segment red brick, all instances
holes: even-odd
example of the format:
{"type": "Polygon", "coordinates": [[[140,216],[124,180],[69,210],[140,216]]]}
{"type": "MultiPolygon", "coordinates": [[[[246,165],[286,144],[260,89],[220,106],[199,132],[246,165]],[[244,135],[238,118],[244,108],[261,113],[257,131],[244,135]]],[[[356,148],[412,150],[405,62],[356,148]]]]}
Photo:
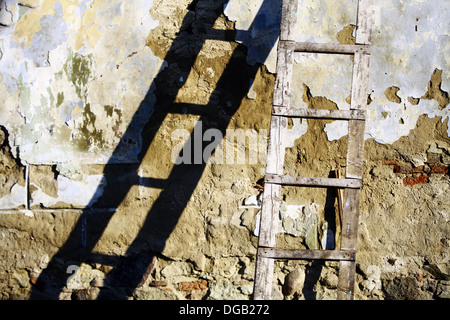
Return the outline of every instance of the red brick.
{"type": "Polygon", "coordinates": [[[198,281],[184,282],[180,282],[178,285],[179,290],[182,291],[204,290],[205,290],[208,288],[208,284],[206,280],[200,280],[198,281]]]}
{"type": "Polygon", "coordinates": [[[395,165],[394,168],[394,173],[400,173],[407,174],[412,173],[412,167],[408,165],[401,166],[399,165],[395,165]]]}
{"type": "Polygon", "coordinates": [[[404,186],[413,185],[423,183],[427,183],[428,181],[428,176],[424,174],[425,175],[423,175],[416,177],[408,177],[404,178],[403,182],[404,186]]]}
{"type": "Polygon", "coordinates": [[[438,165],[430,165],[431,171],[431,173],[442,174],[446,174],[448,172],[448,168],[444,165],[436,164],[438,165]]]}
{"type": "Polygon", "coordinates": [[[167,286],[168,284],[168,282],[164,280],[158,280],[160,281],[154,280],[149,283],[149,286],[154,287],[167,286]]]}
{"type": "Polygon", "coordinates": [[[426,167],[422,165],[417,167],[416,167],[412,169],[412,172],[415,173],[425,173],[428,171],[426,170],[430,168],[427,167],[426,169],[426,167]]]}

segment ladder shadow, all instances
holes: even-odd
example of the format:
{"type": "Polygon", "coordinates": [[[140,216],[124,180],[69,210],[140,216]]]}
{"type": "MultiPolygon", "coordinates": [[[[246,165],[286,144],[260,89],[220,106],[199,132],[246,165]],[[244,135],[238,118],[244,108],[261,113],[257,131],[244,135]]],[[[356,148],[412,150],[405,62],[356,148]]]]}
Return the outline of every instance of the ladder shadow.
{"type": "MultiPolygon", "coordinates": [[[[127,299],[143,282],[152,270],[154,257],[160,254],[199,182],[206,166],[205,159],[200,164],[185,164],[175,165],[167,179],[143,178],[139,177],[138,170],[158,131],[164,124],[164,120],[169,113],[183,113],[199,115],[199,122],[203,121],[203,130],[207,129],[208,124],[221,132],[224,138],[232,116],[237,111],[249,88],[249,83],[256,75],[259,65],[251,66],[246,63],[247,48],[240,43],[234,51],[211,96],[216,98],[204,106],[174,103],[179,91],[183,87],[206,39],[234,41],[237,32],[214,30],[213,25],[222,12],[227,0],[193,0],[187,8],[196,12],[196,19],[184,18],[179,34],[173,41],[164,59],[169,66],[176,63],[180,67],[175,76],[171,68],[161,68],[150,87],[155,87],[156,100],[153,115],[144,115],[149,118],[147,124],[142,128],[142,110],[146,110],[151,100],[150,91],[140,104],[127,129],[104,169],[103,175],[107,183],[100,198],[90,203],[84,210],[66,241],[41,273],[32,288],[30,299],[58,299],[68,280],[67,266],[79,266],[83,262],[100,262],[114,266],[113,271],[109,273],[97,299],[127,299]],[[163,189],[149,210],[143,225],[123,256],[111,256],[92,253],[94,248],[113,217],[115,213],[109,211],[97,212],[98,204],[107,201],[110,207],[117,209],[123,201],[130,189],[136,185],[163,189]],[[127,145],[129,133],[138,129],[142,129],[142,147],[139,156],[139,163],[128,165],[128,170],[134,174],[125,180],[117,174],[117,166],[114,160],[127,145]],[[215,6],[215,12],[206,12],[203,8],[196,10],[206,2],[215,6]],[[130,288],[129,292],[111,290],[110,285],[130,288]],[[171,87],[167,87],[167,82],[171,79],[184,79],[183,81],[171,82],[171,87]],[[231,107],[225,103],[217,104],[217,96],[221,102],[232,101],[231,107]]],[[[251,26],[246,32],[250,32],[264,20],[267,12],[281,16],[281,0],[265,0],[251,26]],[[273,12],[273,8],[279,8],[279,12],[273,12]]],[[[279,29],[267,37],[266,45],[260,48],[260,57],[268,57],[271,48],[277,43],[279,29]]],[[[192,133],[189,139],[195,139],[192,133]]]]}

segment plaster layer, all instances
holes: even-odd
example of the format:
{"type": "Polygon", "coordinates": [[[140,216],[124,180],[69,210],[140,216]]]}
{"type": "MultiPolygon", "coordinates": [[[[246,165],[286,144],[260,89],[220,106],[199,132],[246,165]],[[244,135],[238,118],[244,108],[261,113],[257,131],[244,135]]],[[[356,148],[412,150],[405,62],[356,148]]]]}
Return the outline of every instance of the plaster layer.
{"type": "MultiPolygon", "coordinates": [[[[276,51],[266,43],[276,43],[280,2],[217,0],[92,1],[45,0],[39,1],[3,2],[0,33],[0,90],[6,104],[0,105],[0,299],[27,299],[31,296],[47,299],[250,299],[252,294],[265,160],[251,161],[249,156],[260,151],[250,137],[265,138],[269,127],[272,100],[274,56],[262,60],[261,52],[276,51]],[[174,133],[181,129],[186,141],[190,133],[217,128],[250,132],[248,142],[221,135],[226,160],[232,151],[247,154],[236,163],[213,161],[175,165],[182,144],[174,133]]],[[[356,299],[429,299],[448,298],[449,287],[449,154],[448,121],[441,115],[448,111],[447,65],[438,63],[448,39],[432,37],[445,31],[441,13],[448,9],[445,1],[432,1],[440,6],[440,12],[417,0],[414,8],[395,0],[376,10],[373,59],[386,74],[375,74],[371,92],[358,243],[356,299]],[[433,40],[419,48],[425,38],[421,26],[433,40]],[[395,18],[415,30],[405,32],[395,18]],[[397,50],[402,54],[396,63],[392,58],[397,50]],[[408,49],[414,53],[403,66],[408,49]],[[415,85],[415,72],[420,69],[419,83],[415,85]],[[424,60],[416,67],[418,55],[424,60]]],[[[335,189],[285,187],[278,223],[277,246],[284,248],[332,249],[339,245],[340,224],[335,189]]],[[[347,135],[337,120],[290,121],[284,172],[289,175],[327,177],[346,166],[347,135]]],[[[328,60],[322,55],[297,55],[294,76],[296,82],[291,100],[300,107],[336,109],[348,107],[351,72],[351,58],[335,56],[328,60]]],[[[336,297],[338,265],[332,262],[280,261],[275,263],[273,299],[332,299],[336,297]]],[[[352,43],[355,1],[303,1],[305,8],[299,12],[299,40],[352,43]]]]}
{"type": "MultiPolygon", "coordinates": [[[[373,15],[372,46],[370,73],[370,101],[366,130],[366,138],[373,138],[378,142],[391,144],[409,133],[415,126],[420,115],[426,114],[431,118],[440,116],[443,122],[448,118],[448,98],[444,106],[434,99],[420,99],[426,93],[428,83],[436,69],[443,71],[439,89],[448,93],[450,76],[448,71],[449,25],[446,21],[450,9],[448,3],[441,1],[405,1],[375,1],[371,9],[373,15]],[[401,102],[392,102],[384,94],[387,88],[396,85],[400,90],[398,94],[401,102]],[[418,103],[410,103],[412,98],[419,99],[418,103]]],[[[302,108],[307,107],[302,98],[301,84],[306,84],[313,95],[326,97],[336,103],[339,109],[348,109],[352,75],[352,61],[347,56],[333,55],[296,53],[293,81],[291,106],[302,108]]],[[[312,1],[303,1],[299,4],[295,40],[322,43],[339,43],[339,33],[356,22],[356,1],[312,1]]],[[[252,25],[258,9],[263,1],[229,1],[224,13],[232,20],[236,20],[236,28],[246,30],[251,25],[258,31],[250,30],[251,36],[243,37],[243,43],[249,46],[261,37],[271,37],[266,34],[272,30],[261,25],[252,25]]],[[[337,121],[327,125],[325,129],[330,140],[336,140],[347,134],[347,123],[337,121]]],[[[263,62],[254,51],[250,50],[248,61],[252,63],[265,63],[270,71],[274,72],[275,51],[263,62]]],[[[304,127],[297,123],[297,130],[290,132],[289,136],[299,138],[305,131],[304,127]]]]}
{"type": "Polygon", "coordinates": [[[90,1],[45,0],[33,3],[6,1],[8,12],[13,12],[11,23],[0,29],[0,50],[2,54],[0,61],[0,94],[8,99],[1,107],[0,120],[7,128],[13,152],[24,163],[45,164],[69,162],[74,161],[79,163],[136,162],[141,142],[140,131],[151,113],[154,99],[150,85],[155,75],[163,66],[162,60],[155,56],[146,45],[145,39],[150,30],[158,26],[158,22],[151,17],[149,12],[153,5],[153,1],[90,1]],[[128,133],[128,143],[111,158],[113,151],[134,116],[143,120],[140,125],[138,120],[128,133]]]}

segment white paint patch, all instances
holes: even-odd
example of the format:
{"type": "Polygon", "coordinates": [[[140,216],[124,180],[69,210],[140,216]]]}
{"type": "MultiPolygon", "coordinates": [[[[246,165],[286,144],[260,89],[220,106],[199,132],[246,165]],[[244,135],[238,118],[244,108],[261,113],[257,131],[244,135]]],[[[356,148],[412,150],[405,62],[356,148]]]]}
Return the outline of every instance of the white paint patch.
{"type": "Polygon", "coordinates": [[[297,118],[292,118],[292,120],[293,126],[289,129],[286,132],[285,144],[286,148],[292,148],[295,144],[295,140],[302,136],[306,132],[308,127],[307,125],[307,121],[297,118]]]}
{"type": "Polygon", "coordinates": [[[23,186],[18,185],[20,184],[16,184],[12,186],[10,194],[2,197],[0,199],[0,209],[15,209],[21,206],[26,206],[25,200],[26,198],[26,188],[23,186]]]}
{"type": "MultiPolygon", "coordinates": [[[[443,110],[438,110],[438,102],[421,99],[418,105],[413,105],[408,101],[408,97],[419,98],[425,94],[431,76],[435,69],[443,70],[441,88],[448,93],[450,89],[450,73],[447,68],[450,63],[450,25],[447,20],[450,15],[450,3],[444,0],[416,1],[381,0],[374,2],[373,10],[372,47],[370,74],[370,90],[372,102],[368,107],[368,115],[365,138],[374,138],[378,143],[391,144],[407,134],[415,127],[420,115],[426,114],[430,117],[442,117],[442,122],[449,118],[448,106],[443,110]],[[398,94],[403,101],[399,104],[389,101],[385,96],[384,91],[393,85],[400,88],[398,94]],[[382,113],[387,112],[387,118],[382,113]]],[[[352,63],[348,56],[308,54],[295,54],[296,63],[292,89],[292,106],[301,108],[305,107],[302,97],[304,83],[309,87],[313,96],[323,96],[335,102],[339,109],[348,109],[349,105],[345,100],[350,94],[352,70],[352,63]]],[[[356,23],[356,1],[333,0],[306,0],[299,3],[295,40],[324,43],[337,43],[336,34],[348,25],[356,23]]],[[[229,19],[236,22],[236,28],[242,30],[252,27],[250,36],[237,36],[237,40],[249,47],[249,62],[265,63],[273,73],[276,59],[275,51],[271,49],[271,55],[266,59],[259,59],[252,42],[257,35],[262,37],[270,31],[268,25],[253,23],[263,0],[230,0],[225,9],[225,13],[229,19]]],[[[347,122],[335,121],[325,126],[329,140],[336,140],[348,134],[347,122]]],[[[303,126],[297,126],[289,135],[290,139],[294,140],[306,132],[303,126]]]]}
{"type": "Polygon", "coordinates": [[[375,289],[381,289],[381,270],[378,266],[372,265],[371,265],[367,267],[366,275],[367,274],[368,275],[367,279],[364,283],[365,287],[370,291],[374,290],[375,289]]]}
{"type": "MultiPolygon", "coordinates": [[[[278,220],[274,222],[277,224],[277,233],[281,233],[290,234],[294,236],[299,236],[304,237],[310,228],[318,227],[313,223],[317,223],[317,212],[319,205],[312,203],[309,205],[287,205],[282,201],[280,208],[280,215],[278,215],[278,220]],[[307,207],[307,210],[304,208],[307,207]]],[[[256,221],[254,233],[255,237],[259,235],[260,220],[261,212],[259,210],[256,216],[256,221]]]]}
{"type": "Polygon", "coordinates": [[[248,49],[247,62],[252,65],[258,63],[262,63],[266,65],[270,73],[275,73],[276,61],[276,46],[279,33],[279,24],[281,13],[281,1],[248,0],[244,1],[240,0],[231,0],[225,5],[224,14],[232,21],[236,21],[236,41],[245,45],[248,49]]]}
{"type": "MultiPolygon", "coordinates": [[[[39,20],[42,29],[35,32],[28,46],[25,38],[17,42],[13,35],[16,27],[22,27],[18,16],[10,27],[0,29],[0,96],[7,97],[0,107],[0,123],[8,129],[13,155],[25,163],[48,164],[71,161],[85,164],[109,162],[114,151],[135,113],[139,110],[132,129],[128,130],[126,139],[132,143],[122,143],[120,151],[114,153],[116,157],[111,162],[136,162],[141,142],[141,129],[151,115],[155,99],[152,94],[155,88],[151,85],[159,70],[165,66],[164,62],[153,54],[146,44],[146,39],[150,31],[158,26],[159,22],[151,17],[150,10],[153,6],[153,1],[132,0],[128,1],[117,0],[105,1],[98,4],[91,1],[82,0],[77,2],[57,1],[52,9],[39,20]],[[83,151],[74,141],[80,136],[79,129],[89,121],[83,113],[88,104],[96,118],[87,128],[91,131],[98,130],[104,142],[99,148],[93,141],[85,141],[92,147],[83,151]],[[90,73],[88,81],[70,78],[70,66],[81,66],[76,63],[71,65],[71,60],[75,54],[89,61],[88,67],[90,73]],[[108,117],[105,106],[121,112],[121,119],[108,117]]],[[[43,9],[38,6],[25,13],[30,15],[43,9]]]]}
{"type": "Polygon", "coordinates": [[[99,197],[101,196],[106,185],[106,182],[102,175],[85,175],[81,181],[75,181],[61,175],[59,175],[57,179],[58,188],[57,191],[57,197],[52,197],[43,192],[38,186],[31,184],[36,190],[33,191],[31,195],[32,199],[30,206],[40,205],[41,204],[45,207],[49,207],[54,205],[59,202],[71,205],[76,208],[80,208],[89,207],[98,200],[99,197]]]}
{"type": "MultiPolygon", "coordinates": [[[[366,138],[374,138],[377,142],[385,144],[392,144],[401,137],[407,135],[415,126],[420,115],[427,114],[429,118],[442,117],[442,122],[449,117],[448,106],[444,110],[439,110],[437,101],[421,99],[418,105],[413,105],[408,101],[408,97],[419,98],[426,93],[428,84],[435,69],[443,70],[441,89],[448,92],[450,88],[449,58],[448,50],[449,45],[450,26],[448,21],[450,2],[441,0],[400,2],[391,0],[376,1],[376,11],[379,22],[374,25],[372,35],[372,48],[370,72],[370,83],[372,102],[368,107],[370,113],[366,125],[366,138]],[[397,94],[402,100],[400,104],[389,101],[384,95],[384,91],[392,85],[401,88],[397,94]],[[386,118],[381,112],[387,112],[386,118]]],[[[347,134],[347,127],[335,122],[327,125],[326,131],[330,140],[335,140],[347,134]]],[[[448,132],[450,134],[450,126],[448,132]]]]}

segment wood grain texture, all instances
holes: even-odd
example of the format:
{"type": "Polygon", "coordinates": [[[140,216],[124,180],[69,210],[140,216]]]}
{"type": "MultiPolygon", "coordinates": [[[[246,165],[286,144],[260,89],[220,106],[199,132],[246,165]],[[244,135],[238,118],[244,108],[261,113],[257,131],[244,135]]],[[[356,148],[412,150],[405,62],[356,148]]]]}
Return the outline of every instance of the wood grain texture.
{"type": "Polygon", "coordinates": [[[365,115],[369,90],[370,38],[372,20],[370,14],[372,0],[358,0],[356,36],[356,45],[343,45],[296,42],[293,33],[297,17],[298,0],[283,0],[280,39],[278,45],[277,65],[269,140],[262,208],[261,212],[260,229],[255,277],[254,299],[271,299],[272,293],[274,259],[316,259],[339,260],[340,264],[337,295],[338,299],[353,299],[356,267],[356,254],[359,212],[363,170],[365,115]],[[282,185],[325,187],[334,187],[339,188],[340,223],[341,227],[340,250],[289,250],[276,248],[277,224],[280,206],[282,185]],[[285,140],[288,117],[336,119],[349,120],[347,159],[345,178],[316,178],[284,176],[285,140]],[[351,105],[349,110],[294,109],[289,107],[294,51],[322,53],[354,54],[354,62],[351,93],[351,105]]]}
{"type": "Polygon", "coordinates": [[[354,62],[352,78],[351,99],[351,104],[350,109],[366,109],[367,105],[369,90],[369,78],[370,56],[366,54],[356,53],[354,57],[354,62]]]}
{"type": "Polygon", "coordinates": [[[281,28],[280,33],[280,41],[287,40],[294,40],[294,35],[295,27],[297,19],[298,0],[284,0],[282,6],[282,13],[280,25],[281,28]]]}
{"type": "Polygon", "coordinates": [[[282,116],[289,117],[309,118],[330,119],[351,120],[349,119],[358,120],[364,120],[366,114],[365,110],[338,110],[316,109],[302,109],[296,108],[276,107],[272,107],[272,115],[282,116]]]}
{"type": "Polygon", "coordinates": [[[292,43],[294,52],[303,52],[318,53],[341,54],[353,54],[357,53],[370,54],[370,46],[364,44],[358,45],[336,44],[321,43],[299,42],[292,43]]]}
{"type": "Polygon", "coordinates": [[[361,179],[347,179],[327,178],[305,177],[287,176],[271,174],[266,174],[264,180],[265,184],[274,184],[296,186],[326,187],[347,188],[361,188],[361,179]]]}
{"type": "Polygon", "coordinates": [[[266,248],[260,248],[260,255],[263,257],[275,259],[291,259],[314,260],[344,260],[353,261],[355,260],[356,252],[352,251],[328,250],[314,250],[292,249],[266,248]]]}
{"type": "Polygon", "coordinates": [[[356,44],[371,44],[372,15],[372,0],[359,0],[358,5],[357,17],[356,44]]]}
{"type": "Polygon", "coordinates": [[[346,178],[355,179],[362,179],[363,172],[364,148],[365,121],[359,120],[350,120],[348,127],[348,141],[347,145],[346,166],[346,178]]]}

